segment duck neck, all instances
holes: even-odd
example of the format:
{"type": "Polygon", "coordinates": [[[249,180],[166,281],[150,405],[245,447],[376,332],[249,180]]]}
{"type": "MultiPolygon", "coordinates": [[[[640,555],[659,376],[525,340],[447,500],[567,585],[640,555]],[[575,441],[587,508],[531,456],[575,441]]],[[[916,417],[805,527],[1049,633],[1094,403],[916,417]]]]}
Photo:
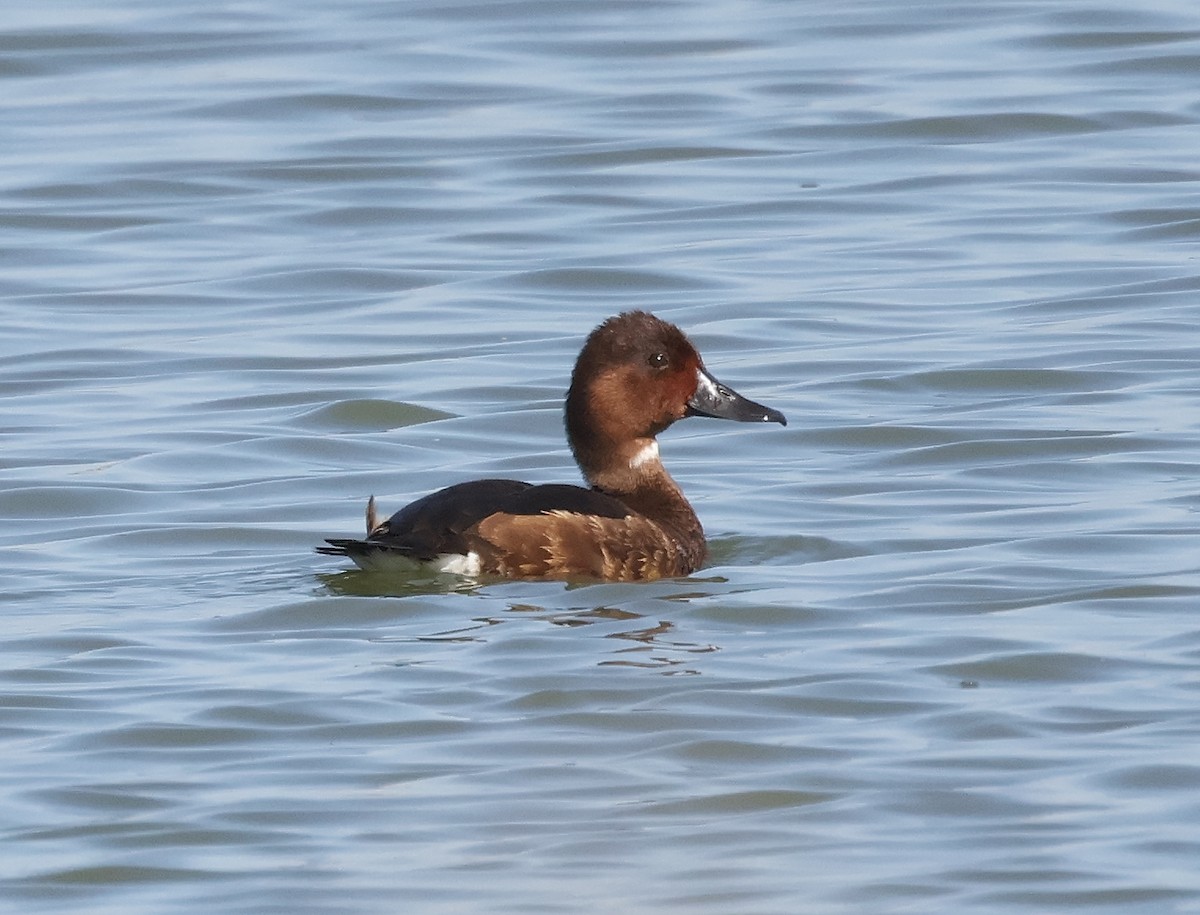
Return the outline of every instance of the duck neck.
{"type": "Polygon", "coordinates": [[[609,458],[601,464],[588,462],[584,456],[577,455],[583,474],[592,487],[619,499],[632,510],[669,529],[685,542],[697,544],[703,551],[704,535],[700,521],[678,485],[669,474],[660,459],[657,440],[645,437],[607,451],[609,458]]]}

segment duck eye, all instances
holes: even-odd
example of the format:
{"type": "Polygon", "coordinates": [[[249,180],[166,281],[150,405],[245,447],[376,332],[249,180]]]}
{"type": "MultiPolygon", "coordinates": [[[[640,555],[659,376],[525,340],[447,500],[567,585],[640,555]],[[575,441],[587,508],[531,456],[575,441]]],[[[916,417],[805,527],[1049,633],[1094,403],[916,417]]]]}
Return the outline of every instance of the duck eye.
{"type": "Polygon", "coordinates": [[[653,368],[659,369],[665,367],[668,363],[668,359],[665,353],[659,352],[655,352],[648,357],[647,362],[653,368]]]}

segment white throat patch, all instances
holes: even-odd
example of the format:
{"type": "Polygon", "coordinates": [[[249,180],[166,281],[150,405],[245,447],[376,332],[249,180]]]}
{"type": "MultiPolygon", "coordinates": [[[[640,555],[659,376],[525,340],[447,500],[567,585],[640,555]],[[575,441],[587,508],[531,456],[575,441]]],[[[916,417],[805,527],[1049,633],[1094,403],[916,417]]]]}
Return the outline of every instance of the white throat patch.
{"type": "Polygon", "coordinates": [[[649,462],[655,462],[659,460],[659,448],[656,440],[651,439],[647,445],[643,446],[630,460],[629,465],[631,469],[638,469],[649,462]]]}

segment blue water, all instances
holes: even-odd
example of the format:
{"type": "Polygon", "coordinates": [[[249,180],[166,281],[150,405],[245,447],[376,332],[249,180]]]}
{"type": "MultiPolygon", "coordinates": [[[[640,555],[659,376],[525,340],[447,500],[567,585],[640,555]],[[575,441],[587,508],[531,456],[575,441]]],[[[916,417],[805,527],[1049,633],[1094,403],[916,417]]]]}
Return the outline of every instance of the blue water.
{"type": "Polygon", "coordinates": [[[1197,162],[1200,14],[1190,3],[1014,2],[757,2],[167,3],[124,1],[24,5],[0,16],[0,595],[0,910],[13,912],[458,913],[1200,912],[1200,384],[1200,167],[1197,162]],[[663,456],[710,532],[711,564],[690,579],[641,585],[487,582],[364,575],[311,551],[326,536],[358,535],[368,494],[387,512],[437,487],[481,475],[576,482],[561,430],[561,397],[582,338],[604,317],[630,307],[652,310],[686,328],[720,379],[789,416],[786,430],[689,420],[662,436],[663,456]]]}

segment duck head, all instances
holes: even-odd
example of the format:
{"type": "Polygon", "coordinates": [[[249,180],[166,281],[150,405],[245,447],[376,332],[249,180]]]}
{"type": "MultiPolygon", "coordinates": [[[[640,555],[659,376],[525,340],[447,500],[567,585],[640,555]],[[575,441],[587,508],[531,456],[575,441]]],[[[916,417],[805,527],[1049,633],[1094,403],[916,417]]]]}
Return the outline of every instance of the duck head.
{"type": "Polygon", "coordinates": [[[688,416],[702,416],[744,422],[774,422],[787,425],[782,412],[750,400],[718,381],[705,367],[701,356],[679,327],[644,311],[632,311],[607,319],[590,334],[576,362],[566,400],[565,419],[567,435],[574,454],[588,481],[603,488],[614,470],[636,468],[650,456],[657,459],[655,436],[673,423],[688,416]]]}

